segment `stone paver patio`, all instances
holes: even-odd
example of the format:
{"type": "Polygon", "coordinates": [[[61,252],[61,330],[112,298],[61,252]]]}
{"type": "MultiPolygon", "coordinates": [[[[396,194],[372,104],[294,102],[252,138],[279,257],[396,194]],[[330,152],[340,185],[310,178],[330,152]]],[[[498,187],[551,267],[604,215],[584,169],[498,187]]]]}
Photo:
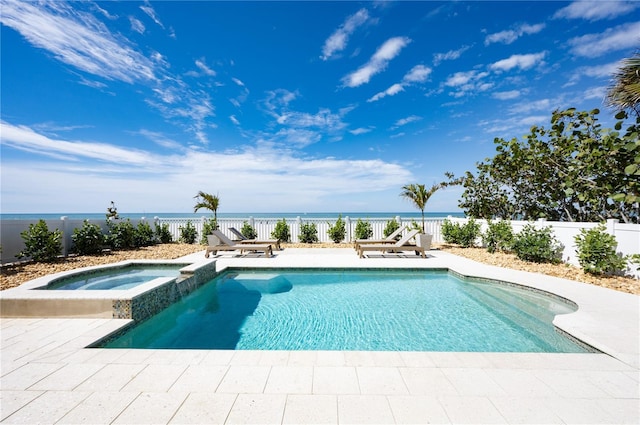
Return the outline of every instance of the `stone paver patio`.
{"type": "MultiPolygon", "coordinates": [[[[125,320],[73,318],[2,318],[1,327],[0,421],[4,423],[163,424],[204,424],[217,423],[292,424],[315,423],[339,424],[446,423],[561,423],[640,424],[640,297],[581,283],[483,265],[434,250],[426,260],[411,256],[386,255],[360,259],[352,249],[309,249],[279,250],[273,258],[236,258],[228,253],[215,259],[219,268],[231,265],[301,267],[447,267],[463,274],[507,280],[555,293],[579,304],[578,312],[556,317],[555,325],[604,352],[582,354],[304,351],[247,351],[92,349],[84,347],[126,324],[125,320]]],[[[204,260],[202,252],[189,258],[204,260]]]]}

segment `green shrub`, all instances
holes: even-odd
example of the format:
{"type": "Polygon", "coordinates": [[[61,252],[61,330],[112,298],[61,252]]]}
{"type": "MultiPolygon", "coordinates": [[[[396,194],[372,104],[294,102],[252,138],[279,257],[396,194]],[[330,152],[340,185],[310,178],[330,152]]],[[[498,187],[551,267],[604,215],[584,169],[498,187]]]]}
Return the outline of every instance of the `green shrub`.
{"type": "Polygon", "coordinates": [[[421,224],[420,224],[414,220],[412,220],[411,224],[406,228],[409,230],[417,230],[421,232],[422,234],[423,230],[421,224]]]}
{"type": "Polygon", "coordinates": [[[240,231],[243,236],[248,239],[256,239],[258,236],[257,232],[254,227],[250,225],[247,221],[244,221],[242,227],[240,231]]]}
{"type": "Polygon", "coordinates": [[[489,219],[488,224],[488,229],[482,236],[483,243],[489,253],[494,253],[496,250],[506,252],[510,251],[513,241],[513,230],[510,222],[506,220],[501,220],[497,222],[493,222],[489,219]]]}
{"type": "Polygon", "coordinates": [[[617,242],[614,236],[606,233],[606,225],[602,224],[597,227],[592,229],[581,229],[580,234],[574,237],[577,247],[577,252],[580,265],[585,272],[595,274],[613,274],[623,271],[626,267],[626,258],[616,253],[617,242]]]}
{"type": "Polygon", "coordinates": [[[383,231],[384,236],[386,237],[390,235],[398,229],[400,228],[400,224],[394,219],[392,219],[387,222],[383,231]]]}
{"type": "Polygon", "coordinates": [[[302,223],[300,228],[299,241],[302,243],[313,243],[318,242],[317,228],[315,223],[302,223]]]}
{"type": "Polygon", "coordinates": [[[179,241],[185,243],[190,244],[194,244],[197,239],[197,230],[193,224],[189,219],[185,226],[180,226],[179,228],[180,236],[179,241]]]}
{"type": "Polygon", "coordinates": [[[213,230],[219,229],[218,228],[217,220],[214,218],[215,219],[211,219],[204,221],[203,225],[202,236],[201,234],[200,244],[204,245],[208,245],[208,240],[207,236],[213,234],[213,230]]]}
{"type": "Polygon", "coordinates": [[[164,223],[160,225],[156,224],[155,227],[155,232],[156,240],[163,244],[170,243],[173,241],[173,237],[169,229],[169,225],[166,223],[164,223]]]}
{"type": "Polygon", "coordinates": [[[277,222],[273,232],[271,233],[271,237],[276,239],[281,242],[290,242],[291,238],[290,233],[290,229],[284,217],[282,220],[277,222]]]}
{"type": "Polygon", "coordinates": [[[346,232],[346,225],[342,218],[340,214],[338,218],[333,226],[329,225],[327,233],[330,239],[335,243],[340,243],[345,238],[346,232]]]}
{"type": "Polygon", "coordinates": [[[144,221],[140,221],[137,226],[135,230],[134,237],[134,247],[142,247],[154,245],[156,242],[155,233],[151,227],[148,223],[144,221]]]}
{"type": "Polygon", "coordinates": [[[80,255],[90,255],[100,253],[105,243],[105,235],[103,235],[101,228],[95,224],[91,224],[88,220],[84,220],[82,228],[75,228],[71,237],[73,244],[72,251],[80,255]]]}
{"type": "Polygon", "coordinates": [[[563,247],[555,237],[550,225],[541,229],[536,229],[534,225],[529,222],[521,231],[514,235],[513,249],[517,256],[522,260],[541,263],[560,263],[563,247]]]}
{"type": "Polygon", "coordinates": [[[108,221],[109,230],[109,234],[107,237],[107,243],[114,249],[130,249],[136,247],[136,229],[131,222],[130,219],[123,221],[114,221],[112,220],[108,221]]]}
{"type": "Polygon", "coordinates": [[[30,224],[28,230],[21,232],[21,236],[25,244],[25,248],[15,256],[20,259],[29,257],[33,260],[39,262],[47,262],[55,260],[62,253],[62,232],[57,229],[53,231],[49,231],[46,222],[42,219],[36,224],[30,224]]]}
{"type": "Polygon", "coordinates": [[[469,219],[466,223],[462,225],[459,223],[452,223],[449,219],[445,219],[442,225],[441,231],[445,242],[459,245],[463,247],[471,247],[475,245],[477,239],[480,235],[480,224],[473,219],[469,219]]]}
{"type": "Polygon", "coordinates": [[[356,223],[355,230],[355,239],[370,239],[373,235],[373,231],[371,223],[368,221],[363,221],[359,218],[356,223]]]}

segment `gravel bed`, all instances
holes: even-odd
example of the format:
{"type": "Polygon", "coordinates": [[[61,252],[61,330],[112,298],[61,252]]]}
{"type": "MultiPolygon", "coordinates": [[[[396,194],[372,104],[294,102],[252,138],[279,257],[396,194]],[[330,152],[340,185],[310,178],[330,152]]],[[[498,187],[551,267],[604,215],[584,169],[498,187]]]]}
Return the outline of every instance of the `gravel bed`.
{"type": "MultiPolygon", "coordinates": [[[[26,263],[3,266],[0,270],[0,290],[11,288],[33,279],[49,274],[76,269],[82,267],[107,264],[130,259],[173,259],[204,250],[204,246],[176,243],[159,245],[132,250],[114,251],[108,254],[89,256],[73,256],[50,263],[26,263]]],[[[497,266],[538,273],[574,280],[633,294],[640,295],[640,279],[618,276],[596,276],[584,273],[577,267],[564,264],[540,264],[521,261],[514,254],[496,253],[492,254],[481,248],[463,248],[441,244],[433,247],[448,252],[480,262],[497,266]]],[[[319,243],[311,244],[283,244],[283,248],[352,248],[352,244],[319,243]]]]}

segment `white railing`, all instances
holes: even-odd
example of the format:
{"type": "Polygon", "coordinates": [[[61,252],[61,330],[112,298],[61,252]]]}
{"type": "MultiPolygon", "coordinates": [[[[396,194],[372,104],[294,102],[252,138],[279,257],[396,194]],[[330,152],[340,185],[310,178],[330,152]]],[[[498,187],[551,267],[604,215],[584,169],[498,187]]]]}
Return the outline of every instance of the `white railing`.
{"type": "MultiPolygon", "coordinates": [[[[36,224],[37,220],[0,220],[0,260],[2,264],[16,262],[16,255],[25,248],[21,233],[28,230],[30,224],[36,224]]],[[[253,226],[257,233],[259,238],[270,239],[277,223],[283,219],[254,217],[218,218],[218,226],[227,236],[234,237],[228,229],[233,226],[240,231],[245,221],[253,226]]],[[[196,244],[201,240],[204,224],[212,218],[203,216],[199,218],[164,218],[160,217],[136,219],[131,219],[131,223],[136,227],[140,221],[147,221],[153,229],[157,225],[167,225],[174,241],[179,241],[181,233],[181,227],[185,227],[190,220],[198,233],[196,244]]],[[[298,217],[285,219],[289,228],[292,242],[299,242],[300,228],[302,224],[315,223],[318,233],[319,242],[330,242],[327,230],[336,222],[336,217],[311,219],[298,217]]],[[[50,219],[45,221],[50,232],[58,228],[62,233],[63,256],[71,253],[73,229],[82,227],[85,220],[62,217],[58,219],[50,219]]],[[[360,218],[371,223],[373,234],[372,238],[382,238],[384,229],[390,220],[394,219],[402,226],[410,226],[414,220],[419,223],[421,219],[403,218],[397,216],[384,218],[360,218]]],[[[430,218],[425,220],[425,231],[434,235],[434,242],[442,242],[440,228],[444,218],[430,218]]],[[[342,217],[345,222],[347,235],[344,241],[350,241],[354,239],[355,228],[358,218],[342,217]]],[[[88,221],[101,227],[104,233],[108,233],[108,228],[104,219],[93,219],[88,221]]]]}

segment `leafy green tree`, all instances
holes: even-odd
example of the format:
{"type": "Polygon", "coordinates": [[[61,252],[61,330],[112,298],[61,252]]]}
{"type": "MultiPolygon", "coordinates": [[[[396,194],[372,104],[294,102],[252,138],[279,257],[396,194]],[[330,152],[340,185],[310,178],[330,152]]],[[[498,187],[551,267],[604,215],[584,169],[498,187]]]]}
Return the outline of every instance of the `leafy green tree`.
{"type": "Polygon", "coordinates": [[[405,198],[412,202],[417,208],[421,210],[422,220],[422,231],[424,234],[425,228],[425,223],[424,210],[429,199],[435,192],[443,187],[443,182],[438,184],[434,184],[431,188],[427,189],[424,184],[410,184],[403,186],[400,196],[405,198]]]}
{"type": "Polygon", "coordinates": [[[333,226],[329,222],[329,227],[327,233],[330,239],[335,243],[340,243],[345,238],[346,234],[346,224],[342,218],[341,213],[333,226]]]}
{"type": "Polygon", "coordinates": [[[355,239],[370,239],[373,235],[373,231],[371,223],[368,221],[364,221],[358,218],[355,228],[355,239]]]}
{"type": "Polygon", "coordinates": [[[388,221],[387,222],[384,229],[383,230],[383,235],[386,237],[390,235],[398,229],[400,228],[400,224],[394,219],[392,219],[388,221]]]}
{"type": "Polygon", "coordinates": [[[638,222],[638,203],[640,199],[640,144],[638,137],[640,126],[640,118],[621,136],[619,132],[627,115],[623,112],[617,115],[618,122],[615,130],[603,130],[597,119],[598,110],[578,112],[574,109],[553,112],[550,129],[534,126],[524,140],[495,138],[496,155],[477,164],[477,174],[467,172],[464,178],[451,179],[465,188],[459,205],[468,216],[490,219],[494,218],[531,220],[541,218],[560,221],[601,221],[611,217],[627,222],[638,222]]]}
{"type": "Polygon", "coordinates": [[[284,217],[283,219],[277,222],[273,232],[272,231],[271,236],[281,242],[291,242],[290,229],[284,217]]]}
{"type": "Polygon", "coordinates": [[[21,232],[21,236],[25,244],[25,248],[15,256],[19,259],[30,257],[34,261],[50,262],[56,259],[62,253],[62,233],[58,228],[53,231],[49,231],[48,227],[45,221],[41,219],[35,224],[30,224],[28,230],[21,232]]]}
{"type": "Polygon", "coordinates": [[[299,241],[302,243],[314,243],[319,241],[317,231],[317,227],[315,223],[302,223],[300,227],[299,241]]]}
{"type": "Polygon", "coordinates": [[[242,227],[240,231],[243,236],[248,239],[256,239],[258,236],[257,232],[254,227],[249,224],[249,222],[245,221],[244,221],[242,227]]]}
{"type": "Polygon", "coordinates": [[[198,201],[194,207],[194,213],[201,209],[207,209],[213,212],[214,216],[214,221],[215,219],[217,224],[217,210],[219,206],[219,196],[199,191],[197,195],[194,198],[198,201]]]}
{"type": "Polygon", "coordinates": [[[617,254],[616,250],[617,246],[617,242],[614,235],[606,233],[605,225],[601,223],[598,227],[590,229],[581,229],[580,233],[574,237],[576,243],[579,262],[585,272],[593,274],[612,274],[623,271],[626,267],[626,258],[617,254]]]}
{"type": "Polygon", "coordinates": [[[95,224],[91,224],[88,220],[84,220],[82,228],[75,228],[71,237],[73,244],[73,252],[82,255],[89,255],[99,253],[101,252],[105,242],[105,238],[100,227],[95,224]]]}

